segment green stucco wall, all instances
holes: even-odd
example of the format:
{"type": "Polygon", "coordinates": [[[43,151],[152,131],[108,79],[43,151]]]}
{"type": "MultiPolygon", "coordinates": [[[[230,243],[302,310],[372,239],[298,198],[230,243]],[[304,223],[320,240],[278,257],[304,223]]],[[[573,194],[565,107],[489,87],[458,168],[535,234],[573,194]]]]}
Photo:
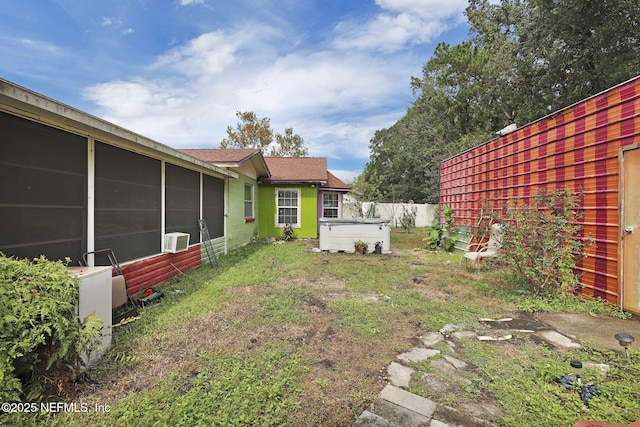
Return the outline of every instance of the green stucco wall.
{"type": "Polygon", "coordinates": [[[226,201],[228,204],[226,223],[227,251],[249,243],[253,238],[257,237],[259,232],[258,225],[259,212],[260,206],[259,201],[259,188],[255,179],[239,174],[239,179],[228,179],[228,193],[226,201]],[[255,221],[247,220],[244,215],[244,192],[245,184],[253,185],[254,191],[254,215],[255,221]]]}
{"type": "Polygon", "coordinates": [[[308,185],[295,184],[287,185],[259,184],[259,197],[260,213],[258,218],[261,237],[280,237],[282,234],[282,228],[275,228],[276,218],[276,189],[280,188],[299,189],[301,194],[301,204],[300,223],[297,228],[294,228],[294,233],[297,238],[317,238],[317,224],[318,220],[317,213],[317,187],[312,187],[308,185]]]}

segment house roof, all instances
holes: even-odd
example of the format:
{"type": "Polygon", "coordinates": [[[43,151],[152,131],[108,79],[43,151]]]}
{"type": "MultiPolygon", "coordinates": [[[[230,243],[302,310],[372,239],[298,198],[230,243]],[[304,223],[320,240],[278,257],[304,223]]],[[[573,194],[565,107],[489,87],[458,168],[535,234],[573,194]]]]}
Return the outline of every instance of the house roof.
{"type": "Polygon", "coordinates": [[[260,175],[260,181],[270,183],[316,183],[325,188],[347,191],[352,188],[327,170],[327,159],[323,157],[263,157],[260,150],[251,148],[228,148],[224,149],[181,149],[180,151],[203,161],[223,167],[236,167],[249,160],[263,167],[257,169],[260,175]]]}
{"type": "Polygon", "coordinates": [[[219,148],[221,149],[181,149],[180,151],[207,162],[214,163],[221,163],[219,164],[227,163],[238,164],[243,162],[256,155],[260,152],[258,149],[248,148],[226,149],[219,148]]]}
{"type": "Polygon", "coordinates": [[[270,172],[260,150],[253,148],[223,148],[218,149],[181,149],[180,151],[203,161],[222,167],[238,168],[243,162],[251,161],[256,169],[258,176],[269,176],[270,172]]]}
{"type": "Polygon", "coordinates": [[[327,171],[328,178],[327,182],[323,187],[339,190],[350,190],[351,186],[345,183],[329,171],[327,171]]]}
{"type": "Polygon", "coordinates": [[[280,183],[309,182],[324,184],[328,181],[327,158],[305,157],[266,157],[265,160],[271,173],[270,177],[261,179],[262,182],[280,183]]]}

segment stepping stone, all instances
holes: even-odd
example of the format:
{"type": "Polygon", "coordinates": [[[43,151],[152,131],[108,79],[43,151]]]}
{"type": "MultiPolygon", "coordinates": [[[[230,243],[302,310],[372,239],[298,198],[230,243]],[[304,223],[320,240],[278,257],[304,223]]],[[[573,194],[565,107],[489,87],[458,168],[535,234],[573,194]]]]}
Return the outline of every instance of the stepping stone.
{"type": "Polygon", "coordinates": [[[380,395],[381,398],[397,405],[418,413],[428,418],[432,417],[437,407],[436,403],[428,399],[411,393],[388,384],[382,391],[380,395]]]}
{"type": "Polygon", "coordinates": [[[446,335],[451,333],[454,332],[464,330],[465,326],[461,324],[448,324],[442,327],[439,332],[442,334],[446,335]]]}
{"type": "Polygon", "coordinates": [[[351,427],[400,427],[400,426],[385,419],[375,414],[365,410],[358,418],[351,427]]]}
{"type": "MultiPolygon", "coordinates": [[[[440,404],[432,417],[443,424],[434,424],[440,426],[454,426],[477,427],[485,427],[494,426],[491,423],[467,414],[461,412],[454,408],[440,404]]],[[[430,426],[434,426],[433,421],[430,426]]]]}
{"type": "Polygon", "coordinates": [[[421,348],[414,348],[412,351],[398,355],[397,358],[405,362],[417,362],[425,360],[440,354],[440,350],[429,349],[421,348]]]}
{"type": "Polygon", "coordinates": [[[450,356],[449,357],[448,355],[443,357],[456,368],[458,369],[462,369],[466,368],[467,364],[464,362],[454,357],[450,356]]]}
{"type": "Polygon", "coordinates": [[[404,427],[422,427],[427,425],[430,419],[423,415],[388,401],[384,399],[380,398],[372,405],[371,410],[391,423],[394,423],[404,427]]]}
{"type": "Polygon", "coordinates": [[[445,339],[444,338],[442,334],[438,332],[431,332],[429,333],[424,335],[420,338],[426,347],[432,347],[441,342],[445,339]]]}
{"type": "Polygon", "coordinates": [[[535,334],[554,346],[558,348],[564,348],[566,349],[571,348],[579,348],[580,344],[574,342],[567,337],[555,331],[549,330],[545,331],[539,331],[535,334]]]}
{"type": "Polygon", "coordinates": [[[456,368],[451,364],[445,360],[443,359],[440,359],[430,362],[430,365],[443,373],[448,375],[452,375],[452,376],[456,374],[456,368]]]}
{"type": "Polygon", "coordinates": [[[412,374],[415,370],[395,362],[391,362],[391,363],[387,369],[390,381],[394,386],[401,387],[408,387],[412,374]]]}
{"type": "Polygon", "coordinates": [[[477,337],[477,333],[470,331],[458,331],[453,333],[452,334],[453,337],[460,340],[465,339],[472,339],[477,337]]]}
{"type": "Polygon", "coordinates": [[[470,379],[460,375],[457,373],[457,369],[449,362],[443,359],[439,359],[431,362],[431,366],[433,367],[449,378],[459,381],[467,383],[471,383],[470,379]]]}

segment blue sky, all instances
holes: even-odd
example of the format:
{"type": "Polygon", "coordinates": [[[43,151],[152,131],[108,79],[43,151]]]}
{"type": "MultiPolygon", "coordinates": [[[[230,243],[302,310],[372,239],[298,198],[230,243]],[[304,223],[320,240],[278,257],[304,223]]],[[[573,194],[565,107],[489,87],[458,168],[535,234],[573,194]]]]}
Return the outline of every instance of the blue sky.
{"type": "Polygon", "coordinates": [[[328,157],[329,169],[348,182],[361,172],[369,156],[368,145],[376,130],[389,127],[402,117],[414,98],[409,85],[411,76],[421,77],[421,68],[441,40],[455,45],[467,36],[468,27],[463,13],[467,0],[23,0],[4,2],[0,16],[0,77],[175,148],[216,148],[226,135],[226,126],[237,124],[236,111],[253,111],[260,117],[270,117],[273,130],[282,133],[287,126],[304,138],[312,156],[328,157]]]}

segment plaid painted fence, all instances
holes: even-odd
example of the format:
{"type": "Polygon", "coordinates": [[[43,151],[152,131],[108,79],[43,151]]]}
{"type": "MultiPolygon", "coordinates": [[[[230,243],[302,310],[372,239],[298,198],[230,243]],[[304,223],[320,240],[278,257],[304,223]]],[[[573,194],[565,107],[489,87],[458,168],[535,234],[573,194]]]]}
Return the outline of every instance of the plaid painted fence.
{"type": "Polygon", "coordinates": [[[619,214],[619,147],[640,143],[640,75],[638,77],[532,123],[509,134],[481,145],[442,162],[440,172],[440,206],[448,205],[454,209],[456,224],[472,225],[477,222],[481,207],[484,201],[492,208],[499,209],[515,198],[526,202],[540,190],[566,189],[576,193],[583,192],[583,220],[584,234],[594,239],[595,247],[589,248],[587,257],[578,265],[584,294],[602,298],[612,303],[618,303],[618,247],[620,239],[619,214]]]}

